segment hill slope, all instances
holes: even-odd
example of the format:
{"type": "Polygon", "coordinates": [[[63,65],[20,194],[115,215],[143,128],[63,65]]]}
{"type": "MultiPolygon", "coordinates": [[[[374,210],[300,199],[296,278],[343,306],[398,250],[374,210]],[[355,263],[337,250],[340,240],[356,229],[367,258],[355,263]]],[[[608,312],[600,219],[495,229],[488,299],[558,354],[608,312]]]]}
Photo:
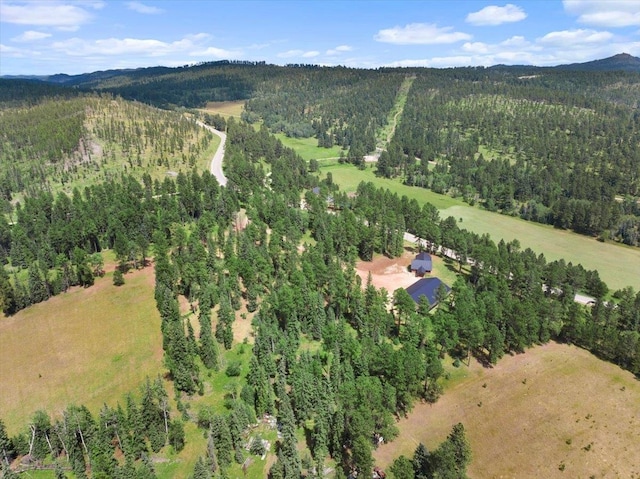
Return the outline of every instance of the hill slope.
{"type": "Polygon", "coordinates": [[[562,65],[555,67],[556,69],[567,70],[592,71],[617,71],[640,72],[640,58],[631,55],[626,53],[621,53],[608,58],[596,60],[588,62],[562,65]]]}

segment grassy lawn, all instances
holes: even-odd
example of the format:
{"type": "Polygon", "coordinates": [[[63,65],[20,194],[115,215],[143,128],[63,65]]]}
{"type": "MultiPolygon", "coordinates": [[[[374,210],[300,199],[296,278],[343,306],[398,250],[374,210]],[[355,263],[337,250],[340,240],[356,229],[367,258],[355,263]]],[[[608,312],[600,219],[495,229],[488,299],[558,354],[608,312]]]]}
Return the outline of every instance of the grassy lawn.
{"type": "Polygon", "coordinates": [[[120,288],[113,286],[111,271],[103,278],[98,278],[94,286],[86,289],[77,288],[21,311],[11,318],[0,318],[0,411],[10,434],[14,434],[25,426],[36,410],[43,409],[56,418],[70,404],[84,404],[96,413],[104,402],[114,405],[129,392],[137,390],[147,376],[153,377],[163,372],[160,321],[153,295],[153,268],[148,268],[125,275],[126,284],[120,288]]]}
{"type": "Polygon", "coordinates": [[[335,146],[328,148],[318,147],[317,144],[318,140],[314,137],[308,138],[291,138],[282,133],[276,134],[275,135],[283,144],[285,146],[293,149],[305,160],[315,159],[338,158],[342,150],[340,146],[335,146]]]}
{"type": "Polygon", "coordinates": [[[473,360],[470,367],[452,368],[449,360],[446,368],[452,372],[451,379],[445,382],[445,393],[435,405],[417,404],[409,415],[398,423],[400,434],[392,443],[384,445],[374,452],[376,463],[386,469],[399,454],[411,457],[417,445],[422,441],[430,451],[444,440],[454,424],[463,422],[472,450],[473,458],[467,473],[473,478],[559,477],[638,478],[640,473],[640,455],[636,452],[640,418],[637,413],[640,402],[640,383],[629,373],[612,364],[600,360],[586,351],[572,346],[550,343],[530,349],[524,354],[504,357],[494,368],[485,369],[473,360]]]}
{"type": "Polygon", "coordinates": [[[334,161],[320,162],[321,176],[324,178],[329,171],[332,174],[334,183],[338,184],[341,190],[347,192],[355,192],[360,182],[364,181],[373,183],[378,187],[386,188],[400,196],[405,195],[410,199],[414,198],[421,204],[429,202],[439,209],[443,209],[458,205],[464,205],[462,200],[434,193],[430,190],[403,185],[398,179],[389,179],[376,177],[374,173],[375,169],[375,165],[368,165],[364,170],[360,170],[349,164],[340,164],[334,161]]]}

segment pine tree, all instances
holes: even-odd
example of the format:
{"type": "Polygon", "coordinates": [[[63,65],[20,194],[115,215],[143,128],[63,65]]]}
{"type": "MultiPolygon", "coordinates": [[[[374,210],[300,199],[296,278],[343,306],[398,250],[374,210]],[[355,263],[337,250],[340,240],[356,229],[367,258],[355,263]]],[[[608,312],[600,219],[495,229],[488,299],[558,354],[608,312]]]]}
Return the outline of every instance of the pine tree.
{"type": "Polygon", "coordinates": [[[141,420],[145,431],[145,435],[149,438],[151,448],[154,452],[158,452],[166,443],[165,421],[163,412],[160,407],[148,376],[146,382],[142,389],[142,397],[140,411],[141,420]]]}
{"type": "Polygon", "coordinates": [[[55,479],[67,479],[67,477],[60,463],[56,462],[55,469],[55,479]]]}
{"type": "Polygon", "coordinates": [[[220,415],[215,415],[212,422],[210,432],[215,447],[216,459],[221,468],[227,468],[232,462],[233,445],[228,423],[224,416],[220,415]]]}
{"type": "Polygon", "coordinates": [[[169,432],[168,436],[169,444],[173,447],[174,451],[179,452],[184,448],[185,444],[185,436],[184,425],[182,421],[178,419],[172,420],[169,425],[169,432]]]}
{"type": "Polygon", "coordinates": [[[194,467],[194,472],[190,479],[211,479],[212,475],[206,463],[202,457],[198,457],[198,459],[194,467]]]}
{"type": "Polygon", "coordinates": [[[0,268],[0,309],[4,314],[8,316],[13,314],[17,311],[17,307],[14,289],[4,268],[0,268]]]}
{"type": "Polygon", "coordinates": [[[13,460],[14,456],[14,450],[12,442],[8,435],[6,431],[5,425],[2,419],[0,419],[0,464],[9,464],[13,460]]]}
{"type": "Polygon", "coordinates": [[[120,268],[116,268],[113,275],[113,285],[116,286],[121,286],[125,284],[125,281],[124,276],[120,268]]]}

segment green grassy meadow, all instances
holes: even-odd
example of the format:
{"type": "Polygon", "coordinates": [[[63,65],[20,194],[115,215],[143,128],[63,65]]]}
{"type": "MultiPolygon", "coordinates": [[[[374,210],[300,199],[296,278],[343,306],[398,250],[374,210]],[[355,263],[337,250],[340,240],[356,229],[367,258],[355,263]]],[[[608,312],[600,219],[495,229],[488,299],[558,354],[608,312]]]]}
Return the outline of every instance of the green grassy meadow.
{"type": "Polygon", "coordinates": [[[335,162],[321,162],[321,177],[331,172],[334,182],[347,192],[354,192],[361,181],[370,181],[378,187],[387,188],[400,196],[405,195],[411,199],[415,198],[420,204],[430,202],[439,209],[442,218],[452,216],[458,220],[459,227],[480,234],[489,234],[494,241],[518,239],[522,248],[530,248],[537,253],[543,253],[548,261],[564,258],[566,262],[580,263],[587,269],[595,269],[611,289],[616,290],[631,285],[636,291],[640,290],[640,249],[628,247],[614,243],[602,243],[593,238],[554,228],[550,226],[522,220],[517,218],[490,212],[477,207],[470,206],[459,199],[435,193],[429,190],[404,185],[397,179],[377,178],[374,173],[374,166],[369,166],[364,170],[360,170],[349,164],[339,164],[335,162]]]}
{"type": "Polygon", "coordinates": [[[452,216],[459,221],[458,226],[480,234],[488,234],[496,241],[503,238],[506,242],[517,238],[523,248],[529,248],[538,253],[544,253],[547,261],[564,258],[568,262],[575,264],[581,263],[586,269],[595,269],[610,288],[616,290],[631,285],[636,291],[640,290],[640,249],[629,247],[612,242],[606,243],[599,242],[595,239],[565,230],[560,230],[548,225],[544,225],[490,212],[479,208],[465,205],[457,205],[440,211],[442,218],[452,216]]]}
{"type": "Polygon", "coordinates": [[[319,160],[331,158],[336,159],[339,157],[342,150],[340,146],[335,146],[328,148],[318,147],[317,144],[318,140],[314,137],[308,138],[291,138],[282,133],[276,134],[275,135],[283,144],[285,146],[293,149],[305,160],[317,159],[319,160]]]}
{"type": "Polygon", "coordinates": [[[400,196],[406,195],[410,199],[415,199],[421,204],[428,202],[432,204],[441,210],[458,205],[465,205],[462,200],[434,193],[430,190],[403,185],[398,179],[389,179],[376,177],[375,172],[375,164],[368,164],[364,170],[360,170],[352,165],[347,163],[341,164],[334,161],[323,162],[320,163],[321,177],[325,177],[327,173],[331,173],[333,178],[333,182],[339,185],[341,190],[348,193],[355,192],[360,182],[364,181],[373,183],[378,187],[386,188],[400,196]]]}

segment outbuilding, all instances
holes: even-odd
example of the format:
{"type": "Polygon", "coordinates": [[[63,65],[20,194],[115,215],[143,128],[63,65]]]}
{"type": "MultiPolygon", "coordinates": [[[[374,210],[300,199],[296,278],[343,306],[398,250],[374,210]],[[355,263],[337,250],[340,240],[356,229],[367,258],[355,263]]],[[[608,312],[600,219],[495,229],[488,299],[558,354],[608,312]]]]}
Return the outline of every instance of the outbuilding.
{"type": "Polygon", "coordinates": [[[412,272],[415,272],[417,276],[424,276],[424,274],[432,272],[432,259],[430,255],[425,252],[421,252],[412,260],[410,268],[412,272]]]}

